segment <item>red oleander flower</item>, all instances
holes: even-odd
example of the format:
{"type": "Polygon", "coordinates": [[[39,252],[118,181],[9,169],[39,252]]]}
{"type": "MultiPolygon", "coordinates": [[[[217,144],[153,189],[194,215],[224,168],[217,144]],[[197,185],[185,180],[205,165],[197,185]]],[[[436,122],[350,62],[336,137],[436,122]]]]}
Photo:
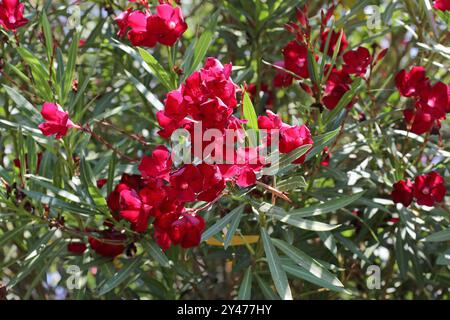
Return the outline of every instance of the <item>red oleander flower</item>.
{"type": "MultiPolygon", "coordinates": [[[[341,99],[342,97],[350,88],[348,85],[342,84],[338,84],[340,85],[327,86],[326,90],[325,91],[325,95],[322,99],[322,102],[325,107],[330,110],[334,109],[337,105],[341,99]]],[[[351,107],[351,103],[347,107],[351,107]]]]}
{"type": "Polygon", "coordinates": [[[437,201],[437,203],[442,202],[445,196],[446,192],[446,188],[444,185],[444,179],[438,172],[432,172],[427,174],[418,176],[415,178],[414,189],[414,197],[416,198],[419,205],[433,206],[437,201]]]}
{"type": "Polygon", "coordinates": [[[185,165],[176,171],[171,174],[170,179],[170,183],[171,189],[174,193],[179,201],[186,202],[196,201],[196,194],[202,190],[203,184],[202,177],[197,167],[191,164],[187,164],[189,165],[185,165]]]}
{"type": "Polygon", "coordinates": [[[391,194],[392,200],[396,203],[401,203],[406,207],[408,207],[411,203],[413,199],[414,186],[412,182],[408,179],[405,181],[406,180],[401,180],[393,184],[393,190],[391,194]]]}
{"type": "Polygon", "coordinates": [[[350,51],[346,52],[343,56],[344,63],[343,70],[350,74],[354,74],[363,78],[366,73],[368,67],[371,63],[373,59],[370,54],[369,50],[363,47],[360,47],[355,50],[350,51]]]}
{"type": "Polygon", "coordinates": [[[298,43],[297,41],[291,41],[285,46],[283,50],[284,60],[284,64],[286,69],[296,74],[302,78],[308,78],[309,76],[308,66],[307,59],[308,50],[306,46],[298,43]]]}
{"type": "Polygon", "coordinates": [[[256,172],[259,172],[263,167],[265,163],[265,159],[260,155],[258,148],[253,148],[247,147],[245,148],[241,148],[236,151],[234,155],[234,164],[227,164],[219,165],[220,170],[224,178],[228,180],[235,180],[237,185],[244,188],[254,185],[256,182],[256,172]]]}
{"type": "Polygon", "coordinates": [[[204,219],[200,216],[195,214],[183,213],[181,218],[173,223],[172,224],[169,232],[170,238],[174,245],[181,245],[182,248],[188,248],[200,245],[201,235],[204,229],[205,225],[204,219]]]}
{"type": "MultiPolygon", "coordinates": [[[[284,87],[284,88],[288,87],[292,84],[294,79],[292,75],[282,70],[278,69],[276,69],[276,73],[274,78],[273,80],[273,84],[275,88],[279,88],[284,87]]],[[[280,67],[285,69],[285,66],[284,61],[277,61],[273,64],[280,67]]]]}
{"type": "Polygon", "coordinates": [[[79,128],[79,126],[74,124],[69,118],[69,114],[62,109],[61,106],[55,103],[45,102],[42,108],[41,113],[46,122],[39,125],[39,128],[45,136],[48,136],[56,134],[56,139],[60,139],[66,135],[69,128],[79,128]]]}
{"type": "MultiPolygon", "coordinates": [[[[326,83],[325,90],[325,94],[322,100],[323,105],[330,110],[335,108],[342,97],[349,89],[352,82],[351,78],[348,73],[344,70],[339,70],[336,68],[334,66],[330,73],[326,83]]],[[[325,66],[325,74],[328,74],[330,65],[325,66]]],[[[345,108],[351,108],[354,102],[350,102],[345,108]]]]}
{"type": "Polygon", "coordinates": [[[434,126],[440,127],[440,121],[433,118],[431,114],[426,113],[420,110],[411,109],[407,109],[403,111],[405,119],[405,121],[410,128],[409,130],[414,133],[419,135],[431,131],[434,126]]]}
{"type": "Polygon", "coordinates": [[[151,179],[162,178],[168,181],[170,171],[172,167],[172,163],[171,154],[169,150],[164,146],[160,145],[153,151],[151,156],[144,156],[138,168],[141,173],[143,178],[147,179],[151,179]]]}
{"type": "Polygon", "coordinates": [[[98,238],[91,236],[87,239],[92,249],[98,254],[107,257],[113,258],[119,255],[123,252],[125,248],[125,244],[126,236],[115,230],[109,229],[108,230],[98,231],[100,237],[98,238]]]}
{"type": "Polygon", "coordinates": [[[161,4],[156,7],[156,15],[151,15],[147,20],[147,33],[150,38],[154,38],[158,42],[164,45],[169,46],[173,46],[175,43],[187,29],[187,25],[184,20],[180,7],[174,7],[168,4],[161,4]]]}
{"type": "Polygon", "coordinates": [[[132,189],[127,189],[120,192],[120,216],[131,223],[132,229],[137,232],[145,232],[148,228],[148,222],[150,215],[151,206],[147,204],[143,203],[142,199],[136,191],[132,189]]]}
{"type": "MultiPolygon", "coordinates": [[[[342,32],[342,36],[339,48],[338,56],[342,54],[344,52],[348,45],[346,38],[346,36],[343,30],[339,32],[337,32],[333,30],[331,34],[327,53],[328,56],[332,57],[337,46],[337,43],[339,39],[341,32],[342,32]]],[[[320,36],[320,48],[321,52],[325,52],[325,47],[327,40],[329,32],[329,28],[328,30],[323,31],[320,36]]]]}
{"type": "Polygon", "coordinates": [[[19,0],[2,0],[0,3],[0,25],[7,30],[15,30],[23,26],[28,23],[28,19],[23,17],[24,9],[24,4],[19,2],[19,0]]]}
{"type": "Polygon", "coordinates": [[[450,0],[434,0],[434,8],[443,11],[450,11],[450,0]]]}
{"type": "Polygon", "coordinates": [[[67,244],[67,248],[68,252],[78,255],[83,254],[87,248],[86,244],[85,244],[81,242],[71,242],[67,244]]]}
{"type": "Polygon", "coordinates": [[[422,91],[428,87],[428,79],[425,75],[425,69],[420,66],[414,66],[408,73],[403,69],[397,74],[395,79],[396,85],[401,95],[405,97],[418,96],[420,95],[422,91]]]}
{"type": "Polygon", "coordinates": [[[123,37],[128,33],[128,37],[131,43],[136,46],[149,47],[154,47],[158,42],[164,45],[173,46],[175,43],[187,29],[187,25],[184,21],[180,7],[175,8],[168,4],[161,4],[156,7],[156,14],[152,15],[148,13],[144,13],[140,11],[129,9],[117,16],[115,20],[119,27],[118,37],[123,37]]]}
{"type": "MultiPolygon", "coordinates": [[[[279,149],[280,153],[288,153],[299,147],[303,145],[310,144],[314,144],[309,130],[305,125],[297,126],[291,126],[282,122],[279,116],[270,111],[267,111],[267,116],[258,116],[258,125],[260,129],[266,129],[268,132],[267,145],[271,145],[271,131],[275,129],[279,129],[279,149]]],[[[303,163],[307,153],[301,157],[292,162],[295,164],[299,164],[303,163]]],[[[311,150],[309,148],[308,152],[311,150]]]]}
{"type": "Polygon", "coordinates": [[[447,85],[441,82],[439,82],[427,90],[423,90],[420,95],[419,99],[417,103],[418,108],[424,112],[429,114],[435,119],[441,119],[445,118],[446,111],[448,110],[448,89],[447,85]]]}
{"type": "Polygon", "coordinates": [[[197,166],[202,177],[202,181],[203,185],[201,191],[197,196],[197,200],[203,201],[210,202],[216,199],[222,192],[225,188],[225,182],[220,171],[218,167],[219,166],[202,163],[197,166]]]}

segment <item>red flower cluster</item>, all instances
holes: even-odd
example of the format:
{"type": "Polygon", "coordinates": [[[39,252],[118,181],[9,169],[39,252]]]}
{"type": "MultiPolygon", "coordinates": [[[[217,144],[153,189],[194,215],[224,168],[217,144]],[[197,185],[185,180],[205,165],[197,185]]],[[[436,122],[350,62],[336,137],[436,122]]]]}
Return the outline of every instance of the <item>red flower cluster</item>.
{"type": "Polygon", "coordinates": [[[166,3],[156,6],[156,14],[151,14],[147,8],[146,13],[136,10],[129,9],[123,12],[115,19],[120,29],[117,36],[123,37],[126,33],[131,43],[136,46],[149,47],[153,47],[158,43],[168,46],[173,46],[187,29],[187,25],[184,20],[180,7],[174,7],[169,4],[166,3]]]}
{"type": "Polygon", "coordinates": [[[0,3],[0,25],[7,30],[15,30],[23,26],[28,23],[28,19],[23,17],[24,9],[24,4],[19,2],[19,0],[2,0],[0,3]]]}
{"type": "Polygon", "coordinates": [[[405,120],[412,133],[421,134],[432,131],[435,128],[439,129],[441,120],[446,119],[446,113],[450,113],[449,93],[450,87],[440,81],[432,85],[426,76],[424,68],[419,66],[413,66],[409,72],[402,70],[398,73],[395,79],[397,88],[402,96],[413,98],[415,103],[414,108],[404,110],[405,120]]]}
{"type": "Polygon", "coordinates": [[[393,186],[393,190],[391,196],[395,203],[402,203],[405,207],[409,206],[414,198],[416,198],[418,204],[421,205],[432,206],[436,203],[442,202],[446,193],[446,189],[444,185],[444,179],[438,172],[432,172],[428,174],[417,176],[413,184],[409,179],[396,182],[393,186]]]}
{"type": "Polygon", "coordinates": [[[80,126],[74,124],[69,118],[69,114],[63,110],[59,104],[47,102],[42,105],[41,113],[46,122],[39,125],[39,128],[45,136],[56,135],[56,139],[60,139],[66,135],[69,128],[75,128],[80,129],[80,126]]]}
{"type": "MultiPolygon", "coordinates": [[[[337,58],[343,54],[343,65],[342,69],[338,69],[333,66],[327,65],[324,71],[325,86],[324,93],[321,103],[328,109],[334,109],[344,94],[350,89],[352,81],[351,75],[359,77],[364,77],[368,68],[373,63],[373,58],[368,49],[361,47],[351,51],[344,53],[348,45],[345,34],[343,30],[339,31],[331,30],[325,27],[334,10],[333,6],[326,13],[322,12],[321,26],[321,32],[319,36],[320,50],[331,57],[338,49],[337,58]],[[340,38],[339,49],[338,48],[338,42],[340,38]]],[[[284,61],[280,61],[276,63],[278,66],[288,70],[297,75],[297,79],[304,79],[310,77],[308,67],[308,63],[307,59],[310,46],[310,35],[311,29],[307,15],[307,7],[302,10],[298,9],[296,15],[298,23],[288,23],[287,30],[295,34],[296,39],[288,43],[283,49],[284,61]]],[[[283,71],[278,71],[274,79],[274,87],[286,87],[292,84],[295,77],[291,74],[283,71]]],[[[302,83],[302,88],[307,92],[312,94],[320,88],[310,88],[302,83]]],[[[353,101],[345,107],[351,108],[353,101]]],[[[316,61],[319,58],[315,56],[316,61]]]]}

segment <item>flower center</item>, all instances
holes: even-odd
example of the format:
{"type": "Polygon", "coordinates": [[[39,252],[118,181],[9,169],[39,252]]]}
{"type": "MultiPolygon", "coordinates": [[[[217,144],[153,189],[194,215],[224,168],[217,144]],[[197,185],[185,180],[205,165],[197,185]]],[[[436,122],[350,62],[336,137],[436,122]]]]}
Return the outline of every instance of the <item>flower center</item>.
{"type": "Polygon", "coordinates": [[[174,21],[170,21],[168,25],[170,29],[174,29],[176,27],[176,23],[174,21]]]}
{"type": "Polygon", "coordinates": [[[180,188],[183,190],[186,190],[188,187],[189,186],[187,182],[184,182],[180,184],[180,188]]]}
{"type": "Polygon", "coordinates": [[[423,189],[422,193],[426,195],[428,195],[430,192],[429,188],[427,187],[423,189]]]}

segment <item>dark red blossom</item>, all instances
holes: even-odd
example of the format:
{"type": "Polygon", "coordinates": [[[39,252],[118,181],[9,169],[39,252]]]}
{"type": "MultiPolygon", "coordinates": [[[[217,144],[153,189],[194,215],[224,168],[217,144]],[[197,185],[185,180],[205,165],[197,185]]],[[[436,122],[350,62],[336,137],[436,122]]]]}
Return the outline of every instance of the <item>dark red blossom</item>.
{"type": "Polygon", "coordinates": [[[85,244],[81,242],[71,242],[67,244],[67,248],[68,252],[79,255],[79,254],[83,254],[87,248],[86,244],[85,244]]]}
{"type": "Polygon", "coordinates": [[[406,180],[401,180],[395,183],[394,182],[393,189],[391,196],[392,198],[395,203],[401,203],[406,207],[408,207],[411,203],[413,199],[413,195],[414,187],[412,182],[408,179],[405,181],[406,180]]]}
{"type": "Polygon", "coordinates": [[[450,11],[450,0],[434,0],[434,8],[443,11],[450,11]]]}
{"type": "Polygon", "coordinates": [[[444,179],[439,173],[435,172],[431,172],[424,175],[417,176],[415,179],[414,190],[414,197],[416,198],[419,205],[433,206],[437,201],[437,203],[442,202],[445,196],[446,192],[446,188],[444,185],[444,179]]]}
{"type": "Polygon", "coordinates": [[[2,0],[0,3],[0,24],[4,29],[9,30],[15,30],[23,26],[28,23],[28,19],[23,17],[24,9],[24,4],[19,2],[19,0],[2,0]]]}
{"type": "Polygon", "coordinates": [[[205,225],[204,219],[200,216],[195,214],[184,213],[180,219],[172,223],[169,234],[171,240],[175,245],[179,245],[183,248],[188,248],[193,247],[199,245],[201,238],[202,233],[204,229],[205,225]]]}
{"type": "Polygon", "coordinates": [[[87,239],[92,249],[98,254],[107,257],[111,257],[111,258],[115,257],[119,255],[123,252],[125,248],[125,244],[126,236],[115,230],[111,229],[100,231],[96,232],[101,236],[97,237],[91,236],[87,239]]]}
{"type": "Polygon", "coordinates": [[[307,60],[308,50],[306,46],[302,44],[300,44],[296,41],[291,41],[285,46],[283,50],[284,60],[284,65],[286,69],[294,73],[302,78],[308,78],[309,76],[308,65],[307,60]]]}
{"type": "Polygon", "coordinates": [[[170,152],[164,145],[160,145],[153,151],[151,156],[144,156],[138,168],[141,173],[143,178],[150,179],[162,178],[167,180],[172,166],[172,161],[170,152]]]}
{"type": "Polygon", "coordinates": [[[428,89],[421,92],[419,99],[417,103],[418,107],[424,112],[429,114],[435,119],[441,119],[445,118],[445,114],[448,108],[448,98],[447,85],[441,82],[437,82],[435,85],[428,89]]]}
{"type": "Polygon", "coordinates": [[[419,96],[423,89],[427,87],[428,83],[428,79],[425,75],[425,68],[418,66],[414,66],[408,73],[403,69],[397,74],[395,79],[396,85],[401,95],[405,97],[419,96]]]}
{"type": "MultiPolygon", "coordinates": [[[[340,44],[338,53],[337,54],[338,56],[342,54],[344,52],[348,45],[344,31],[342,29],[339,33],[333,30],[332,29],[327,52],[328,56],[332,57],[334,53],[337,48],[339,37],[342,32],[342,36],[340,44]]],[[[328,39],[329,29],[324,30],[320,35],[320,51],[324,53],[327,40],[328,39]]]]}
{"type": "Polygon", "coordinates": [[[355,50],[350,51],[346,52],[343,56],[344,63],[343,70],[350,74],[354,74],[363,78],[366,73],[367,69],[370,65],[372,61],[372,57],[369,50],[363,47],[360,47],[355,50]]]}
{"type": "Polygon", "coordinates": [[[403,112],[407,125],[410,131],[414,133],[419,135],[428,132],[430,132],[432,128],[436,125],[440,128],[440,121],[434,119],[431,115],[420,110],[411,109],[407,109],[403,111],[403,112]]]}

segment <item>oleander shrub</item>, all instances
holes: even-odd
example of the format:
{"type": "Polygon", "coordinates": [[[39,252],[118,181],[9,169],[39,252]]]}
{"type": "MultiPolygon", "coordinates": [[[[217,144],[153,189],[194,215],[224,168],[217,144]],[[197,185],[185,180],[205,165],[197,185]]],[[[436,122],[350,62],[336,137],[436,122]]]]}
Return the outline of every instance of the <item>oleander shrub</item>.
{"type": "Polygon", "coordinates": [[[449,186],[450,177],[449,104],[450,8],[446,0],[315,1],[269,0],[144,0],[38,1],[0,0],[0,299],[449,299],[449,186]]]}

